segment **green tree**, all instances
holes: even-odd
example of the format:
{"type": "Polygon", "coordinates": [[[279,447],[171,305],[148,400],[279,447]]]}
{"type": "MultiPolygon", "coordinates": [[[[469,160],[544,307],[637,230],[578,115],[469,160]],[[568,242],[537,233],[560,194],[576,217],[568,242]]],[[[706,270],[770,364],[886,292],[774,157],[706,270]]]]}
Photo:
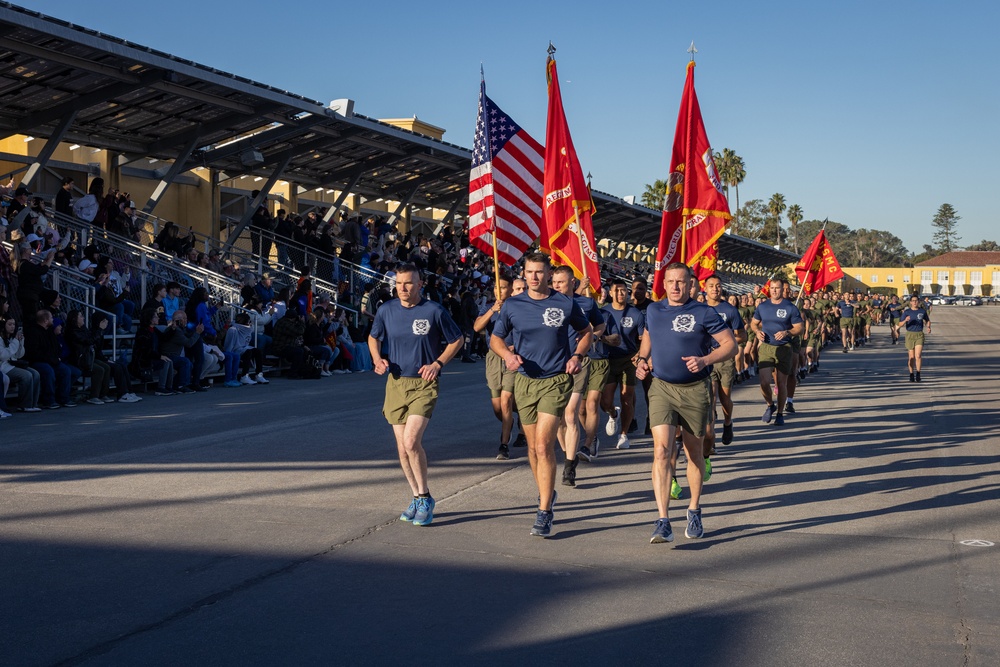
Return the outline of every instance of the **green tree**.
{"type": "Polygon", "coordinates": [[[1000,251],[1000,245],[996,241],[984,240],[977,244],[966,247],[966,250],[971,251],[1000,251]]]}
{"type": "Polygon", "coordinates": [[[750,239],[760,241],[768,216],[767,210],[762,200],[753,199],[746,202],[737,212],[732,221],[731,228],[731,233],[750,239]]]}
{"type": "Polygon", "coordinates": [[[745,179],[746,173],[744,160],[731,149],[725,148],[722,152],[715,154],[716,165],[720,177],[725,185],[728,200],[730,186],[735,189],[735,204],[733,225],[738,224],[738,218],[740,210],[738,187],[745,179]]]}
{"type": "Polygon", "coordinates": [[[774,237],[776,240],[776,244],[780,249],[782,233],[780,216],[787,209],[784,196],[779,193],[774,193],[766,206],[776,228],[774,237]]]}
{"type": "Polygon", "coordinates": [[[798,223],[803,219],[803,213],[801,207],[796,204],[788,207],[786,216],[792,228],[793,246],[795,254],[799,254],[800,250],[799,248],[798,223]]]}
{"type": "Polygon", "coordinates": [[[934,241],[941,252],[949,252],[957,248],[957,242],[961,239],[957,234],[957,224],[960,219],[952,205],[944,202],[939,208],[932,221],[932,226],[935,230],[933,236],[934,241]]]}
{"type": "Polygon", "coordinates": [[[641,204],[646,207],[656,210],[663,210],[667,186],[667,181],[663,180],[656,180],[654,183],[645,185],[645,189],[641,197],[641,204]]]}

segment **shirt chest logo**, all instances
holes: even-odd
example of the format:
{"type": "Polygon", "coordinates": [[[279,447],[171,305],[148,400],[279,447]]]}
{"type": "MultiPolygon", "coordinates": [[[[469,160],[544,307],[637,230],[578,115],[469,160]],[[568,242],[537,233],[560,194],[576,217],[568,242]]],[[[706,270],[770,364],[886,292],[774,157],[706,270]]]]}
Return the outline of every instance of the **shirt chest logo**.
{"type": "Polygon", "coordinates": [[[412,331],[414,335],[421,336],[426,336],[430,330],[430,324],[428,319],[418,319],[413,321],[412,326],[412,331]]]}
{"type": "Polygon", "coordinates": [[[787,310],[785,309],[777,309],[776,314],[778,318],[783,318],[781,319],[787,318],[788,314],[787,310]]]}
{"type": "Polygon", "coordinates": [[[634,320],[630,317],[624,317],[622,320],[622,327],[625,328],[631,328],[634,324],[634,320]]]}
{"type": "Polygon", "coordinates": [[[675,317],[672,323],[672,329],[677,332],[689,333],[694,331],[695,321],[695,316],[688,314],[682,314],[675,317]]]}
{"type": "Polygon", "coordinates": [[[556,328],[562,326],[565,320],[565,313],[562,309],[556,308],[547,308],[543,313],[543,321],[546,326],[556,328]]]}

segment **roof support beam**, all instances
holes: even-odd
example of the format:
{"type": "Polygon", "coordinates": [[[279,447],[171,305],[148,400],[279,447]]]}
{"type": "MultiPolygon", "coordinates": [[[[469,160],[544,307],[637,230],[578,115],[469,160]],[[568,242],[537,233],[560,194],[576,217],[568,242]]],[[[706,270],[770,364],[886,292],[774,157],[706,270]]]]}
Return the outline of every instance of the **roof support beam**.
{"type": "Polygon", "coordinates": [[[45,167],[75,119],[77,111],[71,111],[64,116],[62,120],[54,129],[52,133],[32,164],[28,168],[27,172],[21,181],[21,185],[27,187],[32,181],[41,169],[45,167]]]}
{"type": "MultiPolygon", "coordinates": [[[[314,115],[303,121],[269,129],[249,137],[244,138],[207,152],[202,156],[206,164],[211,163],[238,155],[245,150],[257,147],[262,147],[284,141],[309,132],[312,127],[324,121],[324,117],[320,115],[314,115]]],[[[329,142],[329,137],[325,137],[324,143],[329,142]]]]}
{"type": "Polygon", "coordinates": [[[445,224],[451,224],[458,209],[462,202],[467,200],[467,193],[463,193],[462,195],[455,199],[442,221],[445,224]]]}
{"type": "Polygon", "coordinates": [[[329,223],[340,210],[350,193],[356,186],[362,174],[358,174],[347,183],[347,185],[340,193],[333,206],[328,209],[322,220],[325,223],[329,223]]]}
{"type": "Polygon", "coordinates": [[[416,186],[411,189],[403,198],[399,203],[394,212],[388,218],[387,224],[392,225],[399,217],[402,213],[404,209],[412,200],[420,186],[416,186]]]}
{"type": "Polygon", "coordinates": [[[237,226],[231,230],[222,251],[228,252],[237,238],[248,225],[256,212],[288,166],[296,153],[292,151],[286,151],[266,182],[250,203],[237,226]]]}
{"type": "Polygon", "coordinates": [[[456,170],[452,169],[436,169],[422,176],[402,182],[382,192],[382,196],[386,198],[407,190],[412,187],[418,188],[423,185],[440,179],[445,175],[453,173],[456,170]]]}
{"type": "Polygon", "coordinates": [[[145,213],[150,214],[162,198],[167,189],[180,174],[187,170],[185,166],[188,158],[198,143],[199,138],[195,137],[185,146],[182,152],[172,164],[155,189],[143,209],[145,213]]]}

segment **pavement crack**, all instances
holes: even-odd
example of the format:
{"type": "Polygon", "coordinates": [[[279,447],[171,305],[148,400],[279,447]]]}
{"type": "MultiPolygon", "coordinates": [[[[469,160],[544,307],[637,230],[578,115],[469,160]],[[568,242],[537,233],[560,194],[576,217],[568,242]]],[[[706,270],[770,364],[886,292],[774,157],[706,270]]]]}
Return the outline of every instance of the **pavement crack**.
{"type": "Polygon", "coordinates": [[[971,652],[972,630],[964,613],[966,593],[961,568],[961,559],[957,545],[958,537],[953,534],[953,539],[950,549],[951,560],[953,565],[957,591],[955,598],[955,603],[957,615],[959,638],[963,650],[962,665],[967,666],[971,661],[971,652]]]}

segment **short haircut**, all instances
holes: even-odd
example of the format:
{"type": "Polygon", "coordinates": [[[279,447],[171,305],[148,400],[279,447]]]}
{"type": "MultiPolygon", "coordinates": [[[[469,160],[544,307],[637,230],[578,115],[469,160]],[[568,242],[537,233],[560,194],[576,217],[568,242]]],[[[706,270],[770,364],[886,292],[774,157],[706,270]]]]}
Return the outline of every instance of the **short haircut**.
{"type": "Polygon", "coordinates": [[[166,288],[168,291],[174,289],[180,289],[181,285],[175,281],[171,281],[166,284],[166,288]]]}
{"type": "Polygon", "coordinates": [[[505,272],[500,272],[498,276],[498,282],[505,282],[512,285],[513,278],[509,273],[505,272]]]}
{"type": "Polygon", "coordinates": [[[569,274],[570,278],[576,277],[572,268],[566,265],[561,265],[553,268],[552,271],[553,275],[562,273],[569,274]]]}
{"type": "Polygon", "coordinates": [[[36,322],[40,324],[50,318],[52,318],[52,314],[49,310],[41,309],[36,314],[36,322]]]}
{"type": "Polygon", "coordinates": [[[710,280],[714,279],[719,280],[721,284],[723,282],[721,277],[717,274],[714,274],[714,273],[709,276],[703,280],[703,283],[707,283],[710,280]]]}
{"type": "Polygon", "coordinates": [[[419,280],[421,278],[419,270],[417,266],[411,263],[404,263],[396,268],[396,274],[407,273],[416,273],[419,280]]]}
{"type": "Polygon", "coordinates": [[[614,278],[611,282],[611,287],[617,286],[627,287],[625,280],[621,278],[614,278]]]}
{"type": "Polygon", "coordinates": [[[551,260],[549,256],[544,253],[535,251],[526,255],[524,259],[524,263],[539,263],[551,268],[551,260]]]}
{"type": "Polygon", "coordinates": [[[647,282],[644,278],[640,277],[636,277],[632,282],[633,286],[638,283],[643,285],[644,287],[648,287],[648,283],[647,282]]]}
{"type": "Polygon", "coordinates": [[[685,263],[681,262],[674,262],[665,267],[665,271],[678,270],[684,270],[687,275],[689,280],[694,277],[693,272],[690,266],[685,263]]]}

